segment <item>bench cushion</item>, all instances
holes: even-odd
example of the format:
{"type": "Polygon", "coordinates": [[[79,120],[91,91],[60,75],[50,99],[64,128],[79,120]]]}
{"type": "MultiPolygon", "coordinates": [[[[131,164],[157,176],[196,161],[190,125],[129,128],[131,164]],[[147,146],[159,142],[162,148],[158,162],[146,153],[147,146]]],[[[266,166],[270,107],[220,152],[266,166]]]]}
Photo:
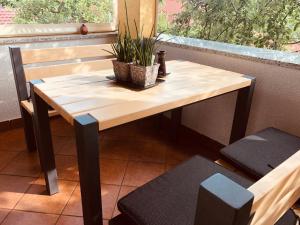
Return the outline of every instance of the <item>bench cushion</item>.
{"type": "MultiPolygon", "coordinates": [[[[216,173],[221,173],[246,188],[250,186],[252,182],[208,160],[198,156],[196,156],[185,162],[168,172],[153,180],[124,197],[118,202],[118,207],[121,212],[127,216],[138,225],[194,225],[194,220],[196,208],[199,186],[202,181],[216,173]]],[[[275,224],[278,225],[295,225],[295,217],[293,212],[289,212],[282,220],[283,223],[275,224]]]]}
{"type": "Polygon", "coordinates": [[[196,156],[191,159],[178,166],[174,169],[157,178],[121,199],[118,203],[119,210],[127,215],[139,225],[164,225],[168,224],[177,225],[193,225],[196,207],[198,192],[200,183],[215,173],[220,173],[230,178],[236,182],[247,188],[251,185],[251,182],[227,170],[222,167],[199,156],[196,156]]]}
{"type": "Polygon", "coordinates": [[[290,210],[282,216],[282,218],[274,225],[296,225],[297,223],[297,217],[293,211],[291,210],[290,210]]]}
{"type": "Polygon", "coordinates": [[[236,165],[242,169],[249,174],[253,176],[257,179],[259,179],[297,152],[300,148],[300,138],[274,128],[268,128],[264,130],[252,135],[246,137],[222,149],[221,152],[222,156],[236,165]]]}

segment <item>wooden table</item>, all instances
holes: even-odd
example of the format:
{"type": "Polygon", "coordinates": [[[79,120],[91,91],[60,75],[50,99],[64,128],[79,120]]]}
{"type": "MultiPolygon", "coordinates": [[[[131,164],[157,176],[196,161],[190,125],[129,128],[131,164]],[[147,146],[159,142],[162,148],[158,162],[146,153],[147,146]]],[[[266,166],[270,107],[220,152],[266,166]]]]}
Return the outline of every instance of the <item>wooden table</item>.
{"type": "Polygon", "coordinates": [[[49,106],[56,110],[64,119],[74,126],[76,137],[80,182],[84,221],[85,225],[97,225],[102,224],[102,212],[99,167],[99,155],[98,132],[106,129],[132,121],[171,110],[174,129],[180,125],[182,107],[191,104],[238,90],[238,94],[230,142],[233,142],[245,136],[255,82],[255,78],[236,73],[185,61],[169,61],[166,66],[171,74],[165,78],[164,82],[155,87],[141,91],[132,90],[119,86],[113,81],[107,79],[106,75],[112,75],[112,70],[105,70],[94,73],[74,75],[35,80],[31,82],[32,99],[34,107],[38,149],[42,169],[45,176],[46,186],[50,195],[58,192],[57,177],[49,122],[48,111],[49,106]]]}

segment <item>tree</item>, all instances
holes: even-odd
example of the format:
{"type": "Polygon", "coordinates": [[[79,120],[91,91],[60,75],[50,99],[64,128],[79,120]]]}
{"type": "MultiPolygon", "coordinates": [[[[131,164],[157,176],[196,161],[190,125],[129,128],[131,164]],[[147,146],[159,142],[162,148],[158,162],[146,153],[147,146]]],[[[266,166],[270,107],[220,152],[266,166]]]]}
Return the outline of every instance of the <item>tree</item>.
{"type": "Polygon", "coordinates": [[[47,24],[70,23],[96,23],[111,22],[112,18],[112,13],[113,8],[111,0],[0,0],[0,5],[8,7],[15,9],[16,13],[16,17],[14,18],[14,22],[20,24],[47,24]]]}
{"type": "Polygon", "coordinates": [[[182,0],[183,6],[182,12],[177,15],[169,31],[172,34],[197,38],[253,46],[274,49],[283,49],[286,44],[294,41],[298,36],[300,20],[300,2],[297,0],[182,0]]]}

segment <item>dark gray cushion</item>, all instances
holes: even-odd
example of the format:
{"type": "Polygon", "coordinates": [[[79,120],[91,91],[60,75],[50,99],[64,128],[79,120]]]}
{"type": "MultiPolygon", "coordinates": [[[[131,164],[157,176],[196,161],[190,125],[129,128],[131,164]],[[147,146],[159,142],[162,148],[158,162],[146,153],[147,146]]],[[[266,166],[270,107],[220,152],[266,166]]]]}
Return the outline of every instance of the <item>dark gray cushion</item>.
{"type": "MultiPolygon", "coordinates": [[[[252,182],[210,161],[199,156],[196,156],[191,159],[183,163],[175,168],[137,189],[121,199],[118,203],[118,207],[121,212],[132,221],[132,225],[194,225],[194,220],[198,196],[199,184],[207,178],[216,173],[220,173],[228,177],[247,189],[252,183],[252,182]]],[[[275,225],[295,225],[296,218],[292,211],[290,211],[275,225]]]]}
{"type": "Polygon", "coordinates": [[[120,214],[110,220],[109,221],[109,225],[136,225],[135,222],[134,222],[124,214],[120,214]]]}
{"type": "MultiPolygon", "coordinates": [[[[131,219],[137,225],[194,225],[194,220],[197,202],[198,192],[200,183],[213,174],[220,173],[226,176],[247,189],[252,183],[252,182],[208,160],[198,156],[196,156],[173,169],[132,192],[123,198],[118,203],[118,207],[120,211],[131,219]]],[[[295,218],[294,213],[290,212],[281,220],[283,222],[275,225],[295,225],[295,218]]]]}
{"type": "Polygon", "coordinates": [[[274,128],[268,128],[264,130],[252,135],[246,137],[226,147],[221,150],[221,154],[227,159],[245,171],[253,176],[257,179],[259,179],[264,176],[269,172],[298,151],[300,148],[300,138],[274,128]]]}
{"type": "Polygon", "coordinates": [[[249,187],[251,182],[227,170],[208,160],[198,156],[196,156],[191,159],[178,166],[174,169],[157,178],[121,199],[118,203],[119,210],[127,215],[139,225],[193,225],[195,214],[197,197],[200,183],[215,173],[220,173],[230,178],[244,187],[249,187]]]}
{"type": "Polygon", "coordinates": [[[274,225],[295,225],[297,222],[297,217],[293,211],[291,210],[290,209],[287,213],[286,212],[284,216],[282,216],[282,218],[274,225]]]}

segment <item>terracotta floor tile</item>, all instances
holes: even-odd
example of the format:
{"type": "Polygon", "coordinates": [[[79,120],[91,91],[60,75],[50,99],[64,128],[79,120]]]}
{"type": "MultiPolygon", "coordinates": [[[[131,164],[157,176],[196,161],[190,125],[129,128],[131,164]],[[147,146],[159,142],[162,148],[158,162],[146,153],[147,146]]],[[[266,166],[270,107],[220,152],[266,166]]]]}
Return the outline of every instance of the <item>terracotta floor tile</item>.
{"type": "Polygon", "coordinates": [[[152,163],[146,163],[142,162],[130,161],[128,165],[123,183],[123,185],[130,186],[140,186],[146,183],[160,175],[164,172],[165,168],[164,164],[152,163]]]}
{"type": "Polygon", "coordinates": [[[17,128],[19,129],[14,129],[6,131],[0,133],[0,150],[7,151],[27,151],[26,145],[25,141],[23,128],[17,128]]]}
{"type": "Polygon", "coordinates": [[[83,220],[83,218],[82,217],[66,216],[65,216],[61,215],[56,225],[84,225],[83,220]]]}
{"type": "MultiPolygon", "coordinates": [[[[56,225],[84,225],[83,220],[83,218],[81,217],[67,216],[61,215],[56,225]]],[[[104,220],[103,223],[103,225],[108,225],[108,220],[104,220]]]]}
{"type": "Polygon", "coordinates": [[[1,170],[15,158],[19,153],[17,152],[1,151],[0,152],[0,170],[1,170]]]}
{"type": "Polygon", "coordinates": [[[2,173],[12,175],[26,176],[35,177],[39,177],[41,173],[41,168],[40,166],[37,152],[22,152],[4,168],[1,172],[2,173]]]}
{"type": "Polygon", "coordinates": [[[51,118],[51,130],[53,135],[58,136],[70,136],[74,137],[74,129],[72,125],[71,125],[65,120],[61,117],[51,118]]]}
{"type": "Polygon", "coordinates": [[[13,208],[21,198],[26,191],[29,187],[34,181],[35,180],[34,178],[24,177],[12,176],[4,175],[0,175],[0,208],[13,209],[13,208]]]}
{"type": "Polygon", "coordinates": [[[132,149],[131,150],[129,154],[129,160],[140,161],[150,162],[163,163],[165,162],[165,155],[166,149],[158,145],[154,142],[146,141],[136,141],[135,143],[136,147],[132,149]]]}
{"type": "Polygon", "coordinates": [[[10,211],[11,210],[5,209],[0,209],[0,225],[2,222],[8,214],[10,211]]]}
{"type": "MultiPolygon", "coordinates": [[[[125,196],[136,189],[138,187],[122,186],[120,190],[120,192],[118,197],[118,201],[123,197],[125,196]]],[[[118,211],[117,205],[116,205],[113,216],[114,217],[120,214],[119,209],[118,211]]]]}
{"type": "Polygon", "coordinates": [[[76,148],[76,141],[74,137],[62,136],[54,136],[52,137],[53,143],[54,152],[55,154],[66,155],[75,156],[77,155],[76,148]]]}
{"type": "Polygon", "coordinates": [[[120,188],[120,186],[108,185],[102,185],[102,195],[103,213],[103,219],[111,219],[113,214],[114,209],[116,204],[118,195],[120,188]]]}
{"type": "Polygon", "coordinates": [[[128,123],[121,126],[116,127],[103,131],[100,133],[100,137],[102,136],[103,138],[112,139],[110,138],[114,139],[117,138],[121,140],[128,140],[134,138],[138,128],[137,127],[136,123],[128,123]],[[131,132],[128,132],[129,131],[131,132]]]}
{"type": "Polygon", "coordinates": [[[55,156],[56,166],[59,180],[60,179],[74,181],[79,181],[79,176],[77,158],[74,156],[69,156],[57,155],[55,156]]]}
{"type": "Polygon", "coordinates": [[[177,164],[182,162],[188,159],[197,154],[196,152],[192,151],[191,150],[188,146],[183,146],[180,145],[176,146],[171,146],[166,149],[166,163],[169,164],[177,164]]]}
{"type": "Polygon", "coordinates": [[[65,181],[59,180],[59,190],[60,192],[54,195],[50,196],[46,193],[46,189],[45,184],[43,179],[39,178],[29,189],[19,202],[15,208],[15,209],[20,210],[37,212],[55,214],[60,214],[66,205],[73,192],[75,188],[77,183],[69,181],[65,181]]]}
{"type": "Polygon", "coordinates": [[[102,184],[106,184],[121,185],[122,182],[124,177],[127,165],[127,161],[122,160],[106,159],[101,159],[100,162],[101,182],[102,184]]]}
{"type": "MultiPolygon", "coordinates": [[[[61,118],[52,118],[51,124],[56,161],[59,178],[60,193],[52,196],[46,195],[44,180],[26,176],[39,176],[40,168],[36,153],[27,153],[23,128],[0,132],[0,173],[6,173],[0,176],[0,225],[48,225],[52,224],[59,225],[83,225],[80,192],[78,180],[75,137],[74,136],[74,128],[61,118]],[[1,224],[2,219],[6,222],[1,224]],[[62,211],[64,215],[59,215],[62,211]],[[14,174],[12,176],[6,174],[14,174]],[[22,176],[14,176],[18,174],[22,176]]],[[[169,132],[160,128],[158,120],[152,117],[100,132],[100,159],[102,183],[102,195],[104,218],[104,225],[108,225],[108,219],[119,214],[116,205],[117,200],[141,185],[151,180],[195,154],[199,154],[209,158],[216,155],[216,151],[210,151],[200,144],[193,142],[187,138],[182,138],[175,143],[169,139],[169,132]],[[119,187],[124,178],[123,186],[119,187]]]]}
{"type": "Polygon", "coordinates": [[[100,135],[100,158],[114,159],[127,160],[128,160],[129,154],[132,148],[135,148],[134,143],[133,141],[124,140],[118,139],[101,139],[101,133],[100,135]]]}
{"type": "MultiPolygon", "coordinates": [[[[107,130],[102,132],[102,137],[106,140],[113,139],[117,139],[125,141],[135,141],[137,140],[142,141],[149,141],[154,140],[158,138],[157,134],[158,134],[157,126],[156,125],[152,123],[149,125],[145,124],[143,121],[134,121],[136,122],[127,124],[107,130]]],[[[100,136],[101,138],[101,134],[100,132],[100,136]]]]}
{"type": "Polygon", "coordinates": [[[128,194],[136,189],[137,189],[137,187],[131,186],[121,186],[121,188],[118,196],[118,200],[119,200],[128,194]]]}
{"type": "Polygon", "coordinates": [[[55,225],[57,221],[58,217],[58,215],[45,214],[39,213],[28,212],[16,211],[12,211],[6,218],[2,224],[3,225],[55,225]]]}
{"type": "MultiPolygon", "coordinates": [[[[120,188],[120,186],[102,184],[101,186],[102,190],[102,197],[103,217],[105,219],[110,219],[112,216],[115,206],[120,188]]],[[[78,216],[82,216],[82,210],[80,190],[79,185],[74,192],[70,200],[67,205],[62,214],[65,215],[78,216]]]]}

